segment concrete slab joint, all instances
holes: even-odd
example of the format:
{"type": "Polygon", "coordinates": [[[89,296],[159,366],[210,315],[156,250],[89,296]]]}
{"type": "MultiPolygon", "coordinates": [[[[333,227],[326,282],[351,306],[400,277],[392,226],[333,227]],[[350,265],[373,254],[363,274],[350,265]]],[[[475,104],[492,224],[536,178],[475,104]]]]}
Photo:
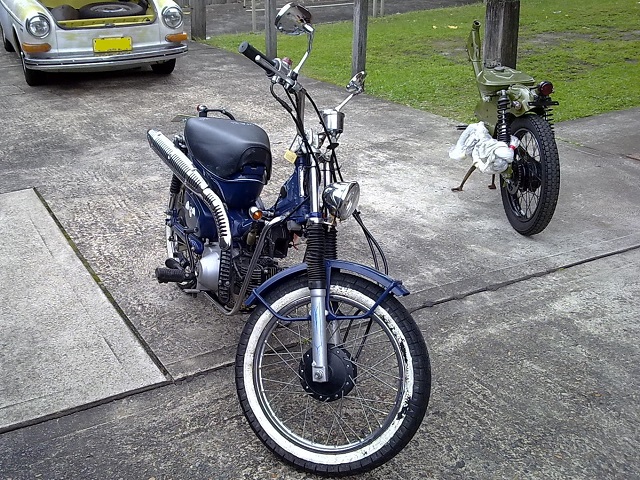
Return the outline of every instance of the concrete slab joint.
{"type": "Polygon", "coordinates": [[[4,379],[0,384],[0,431],[103,399],[165,381],[165,377],[150,358],[77,256],[34,191],[30,189],[0,194],[0,237],[18,240],[6,242],[0,252],[0,264],[12,267],[0,269],[0,291],[6,300],[0,303],[0,364],[4,379]]]}

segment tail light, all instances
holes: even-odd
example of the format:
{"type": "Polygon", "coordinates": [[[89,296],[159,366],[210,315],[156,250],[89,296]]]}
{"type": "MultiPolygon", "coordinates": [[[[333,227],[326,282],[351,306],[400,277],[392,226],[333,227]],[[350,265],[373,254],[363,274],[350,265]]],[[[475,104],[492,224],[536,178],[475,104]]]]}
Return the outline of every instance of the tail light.
{"type": "Polygon", "coordinates": [[[547,81],[542,81],[538,86],[538,90],[541,96],[549,96],[554,90],[553,84],[552,83],[547,81]]]}

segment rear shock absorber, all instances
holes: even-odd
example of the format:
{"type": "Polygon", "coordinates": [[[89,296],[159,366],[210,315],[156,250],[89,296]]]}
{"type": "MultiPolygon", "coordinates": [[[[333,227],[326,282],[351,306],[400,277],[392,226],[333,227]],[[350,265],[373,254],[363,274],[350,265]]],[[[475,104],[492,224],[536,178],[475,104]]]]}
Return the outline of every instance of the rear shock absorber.
{"type": "Polygon", "coordinates": [[[172,175],[172,177],[170,187],[170,193],[173,195],[178,193],[181,187],[182,183],[179,178],[175,175],[172,175]]]}
{"type": "Polygon", "coordinates": [[[508,96],[506,90],[501,90],[497,105],[497,114],[496,135],[496,139],[504,142],[508,144],[510,143],[510,132],[509,125],[507,121],[507,114],[510,107],[510,101],[508,96]]]}
{"type": "Polygon", "coordinates": [[[548,123],[551,128],[552,132],[554,129],[554,120],[553,107],[551,106],[546,106],[544,109],[544,118],[548,123]]]}

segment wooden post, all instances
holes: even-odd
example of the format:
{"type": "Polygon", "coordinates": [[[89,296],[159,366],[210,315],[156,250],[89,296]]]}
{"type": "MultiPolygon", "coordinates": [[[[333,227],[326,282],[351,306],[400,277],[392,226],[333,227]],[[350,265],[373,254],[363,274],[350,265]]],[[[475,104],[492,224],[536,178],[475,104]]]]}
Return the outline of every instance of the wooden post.
{"type": "Polygon", "coordinates": [[[485,30],[484,34],[483,51],[484,65],[490,67],[498,63],[515,69],[517,62],[517,54],[519,23],[520,0],[486,0],[485,30]]]}
{"type": "Polygon", "coordinates": [[[380,11],[379,13],[380,17],[384,16],[385,2],[385,0],[380,0],[380,11]]]}
{"type": "Polygon", "coordinates": [[[190,0],[191,10],[191,38],[193,39],[197,38],[202,39],[206,39],[206,5],[205,0],[190,0]]]}
{"type": "Polygon", "coordinates": [[[373,0],[373,6],[372,15],[374,18],[377,17],[377,8],[378,0],[373,0]]]}
{"type": "Polygon", "coordinates": [[[368,19],[368,0],[355,0],[354,3],[353,42],[352,47],[352,75],[354,75],[360,71],[365,70],[366,60],[367,23],[368,19]]]}
{"type": "Polygon", "coordinates": [[[251,0],[251,7],[252,27],[252,32],[255,33],[257,32],[257,24],[256,5],[255,0],[251,0]]]}
{"type": "Polygon", "coordinates": [[[276,16],[276,0],[265,0],[265,32],[266,54],[269,58],[273,58],[277,57],[277,39],[276,35],[277,31],[274,23],[276,16]]]}

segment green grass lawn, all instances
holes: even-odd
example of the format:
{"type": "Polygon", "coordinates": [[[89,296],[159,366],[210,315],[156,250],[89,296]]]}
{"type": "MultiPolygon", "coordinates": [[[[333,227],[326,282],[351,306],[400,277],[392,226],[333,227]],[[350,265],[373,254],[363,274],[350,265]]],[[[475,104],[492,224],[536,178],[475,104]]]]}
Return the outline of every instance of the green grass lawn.
{"type": "MultiPolygon", "coordinates": [[[[640,0],[521,0],[518,57],[518,68],[540,80],[551,80],[555,86],[554,99],[561,103],[554,111],[556,121],[568,120],[606,112],[640,106],[640,0]]],[[[369,19],[367,54],[367,93],[464,122],[471,121],[478,95],[473,78],[473,71],[465,50],[466,40],[473,20],[477,19],[484,23],[484,5],[480,3],[468,6],[424,11],[369,19]]],[[[340,85],[346,84],[350,77],[352,38],[352,22],[316,25],[313,53],[301,73],[307,76],[340,85]]],[[[247,40],[264,52],[264,35],[241,34],[215,37],[206,43],[234,51],[242,40],[247,40]]],[[[306,38],[278,35],[278,55],[299,59],[306,48],[306,38]]]]}

